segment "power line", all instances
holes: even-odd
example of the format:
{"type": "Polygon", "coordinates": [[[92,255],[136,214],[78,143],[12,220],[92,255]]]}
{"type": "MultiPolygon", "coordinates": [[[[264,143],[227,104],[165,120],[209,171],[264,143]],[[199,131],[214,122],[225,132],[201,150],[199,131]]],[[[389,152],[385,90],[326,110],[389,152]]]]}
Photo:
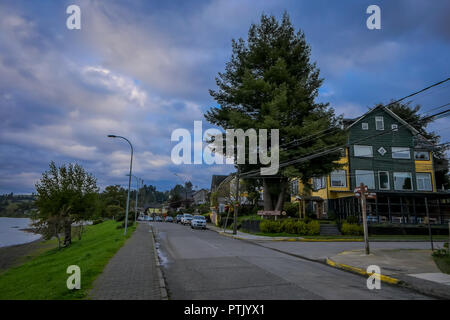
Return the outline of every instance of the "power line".
{"type": "MultiPolygon", "coordinates": [[[[330,147],[320,149],[315,152],[319,153],[313,153],[304,157],[290,160],[286,160],[286,161],[279,164],[279,168],[281,168],[293,164],[303,162],[325,155],[330,153],[339,152],[342,148],[347,146],[347,144],[343,144],[332,149],[326,149],[330,147]],[[319,151],[323,149],[325,151],[319,151]]],[[[397,128],[391,129],[377,134],[362,138],[353,142],[353,144],[382,135],[389,133],[393,131],[397,131],[399,128],[410,124],[404,123],[406,124],[402,124],[397,128]]],[[[261,169],[257,169],[241,173],[241,177],[244,177],[253,173],[257,173],[261,169]]],[[[446,110],[421,119],[422,120],[429,118],[433,118],[434,117],[448,112],[450,109],[446,110]]]]}

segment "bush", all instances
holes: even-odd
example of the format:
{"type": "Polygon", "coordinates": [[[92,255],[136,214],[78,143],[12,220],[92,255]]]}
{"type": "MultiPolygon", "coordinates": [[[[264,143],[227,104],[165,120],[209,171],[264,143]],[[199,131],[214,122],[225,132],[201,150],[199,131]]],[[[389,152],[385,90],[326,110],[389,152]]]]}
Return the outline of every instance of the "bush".
{"type": "Polygon", "coordinates": [[[357,225],[358,224],[353,224],[346,222],[344,222],[341,227],[341,231],[343,235],[362,235],[363,233],[363,226],[357,225]]]}
{"type": "Polygon", "coordinates": [[[309,235],[316,235],[320,234],[320,225],[319,221],[313,220],[315,221],[310,221],[307,225],[308,236],[309,235]]]}
{"type": "Polygon", "coordinates": [[[299,203],[297,202],[285,202],[284,205],[284,210],[286,211],[286,215],[290,217],[298,217],[299,213],[299,203]]]}
{"type": "Polygon", "coordinates": [[[268,220],[262,220],[260,224],[260,228],[261,232],[266,233],[280,233],[282,229],[282,225],[280,221],[268,220]]]}

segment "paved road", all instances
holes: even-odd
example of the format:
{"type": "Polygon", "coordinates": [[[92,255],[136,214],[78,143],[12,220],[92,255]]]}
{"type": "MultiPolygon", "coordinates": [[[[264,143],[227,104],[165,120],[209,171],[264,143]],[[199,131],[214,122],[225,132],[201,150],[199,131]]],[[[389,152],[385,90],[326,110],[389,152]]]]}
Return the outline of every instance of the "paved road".
{"type": "Polygon", "coordinates": [[[93,288],[89,295],[90,299],[101,300],[160,300],[161,296],[160,285],[158,276],[154,251],[154,246],[150,229],[148,225],[139,223],[136,230],[108,263],[103,272],[95,281],[93,288]]]}
{"type": "Polygon", "coordinates": [[[155,229],[167,287],[170,299],[329,299],[427,299],[427,297],[405,289],[383,284],[381,290],[367,290],[366,281],[363,277],[333,268],[320,263],[301,259],[255,244],[222,236],[213,231],[193,230],[189,227],[168,223],[152,223],[155,229]]]}

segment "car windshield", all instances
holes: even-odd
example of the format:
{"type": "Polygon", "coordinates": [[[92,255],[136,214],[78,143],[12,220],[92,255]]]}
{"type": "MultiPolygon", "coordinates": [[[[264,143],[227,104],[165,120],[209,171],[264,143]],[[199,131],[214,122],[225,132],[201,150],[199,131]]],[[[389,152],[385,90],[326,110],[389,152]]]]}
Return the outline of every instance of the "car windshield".
{"type": "Polygon", "coordinates": [[[192,218],[192,215],[190,214],[185,214],[184,217],[187,218],[192,218]]]}
{"type": "Polygon", "coordinates": [[[195,217],[194,215],[194,219],[205,220],[205,217],[204,216],[200,216],[196,215],[195,217]]]}

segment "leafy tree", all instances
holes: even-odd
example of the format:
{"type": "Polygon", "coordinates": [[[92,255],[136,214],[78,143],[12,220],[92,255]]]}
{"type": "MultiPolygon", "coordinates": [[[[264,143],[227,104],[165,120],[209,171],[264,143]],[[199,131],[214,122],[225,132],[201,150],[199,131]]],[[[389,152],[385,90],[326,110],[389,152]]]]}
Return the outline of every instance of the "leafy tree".
{"type": "Polygon", "coordinates": [[[58,168],[52,160],[49,166],[49,170],[44,172],[40,181],[36,183],[37,197],[36,204],[38,211],[35,217],[37,220],[37,225],[41,227],[46,226],[54,230],[54,235],[59,238],[59,232],[62,227],[64,228],[64,246],[71,245],[71,229],[72,223],[89,219],[95,216],[99,210],[98,201],[98,190],[94,176],[86,172],[83,167],[77,164],[72,164],[64,165],[58,168]]]}
{"type": "MultiPolygon", "coordinates": [[[[433,144],[437,145],[440,143],[441,137],[434,132],[427,131],[427,126],[435,120],[427,115],[421,115],[420,112],[421,106],[419,105],[412,107],[410,102],[404,103],[399,102],[391,105],[389,109],[416,129],[421,135],[427,139],[433,144]]],[[[437,146],[433,151],[433,158],[435,173],[436,185],[439,189],[442,185],[446,189],[450,189],[450,180],[448,166],[448,161],[446,157],[446,152],[449,148],[448,144],[441,146],[437,146]]]]}
{"type": "MultiPolygon", "coordinates": [[[[279,129],[280,145],[289,144],[289,147],[280,149],[280,161],[297,158],[313,153],[320,149],[345,143],[345,133],[340,128],[340,120],[334,116],[334,110],[325,103],[319,103],[315,101],[323,80],[319,76],[319,70],[314,63],[310,63],[310,48],[302,31],[295,31],[286,12],[279,23],[274,16],[261,15],[260,25],[252,24],[249,30],[247,40],[232,40],[232,59],[226,64],[225,71],[216,77],[217,91],[210,90],[210,94],[219,104],[219,108],[212,108],[204,115],[208,121],[225,129],[279,129]],[[313,139],[305,139],[299,144],[297,140],[325,130],[331,134],[321,135],[313,139]]],[[[287,193],[288,177],[299,177],[306,185],[312,176],[327,174],[338,167],[334,161],[339,159],[340,153],[333,153],[313,160],[287,166],[282,168],[275,177],[262,177],[264,189],[264,210],[281,210],[287,193]]],[[[259,165],[239,165],[242,172],[259,168],[259,165]]],[[[246,154],[248,157],[248,149],[246,145],[246,154]]]]}

